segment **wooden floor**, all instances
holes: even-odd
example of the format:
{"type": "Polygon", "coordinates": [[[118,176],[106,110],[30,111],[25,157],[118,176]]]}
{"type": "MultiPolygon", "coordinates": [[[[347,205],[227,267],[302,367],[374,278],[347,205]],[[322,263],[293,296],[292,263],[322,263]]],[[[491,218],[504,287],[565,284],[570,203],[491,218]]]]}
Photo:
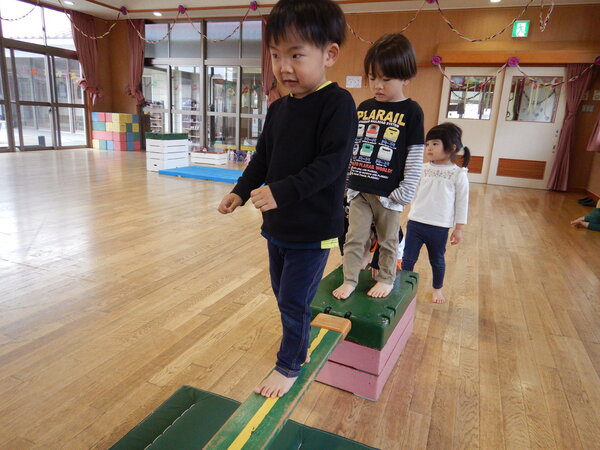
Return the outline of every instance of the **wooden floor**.
{"type": "MultiPolygon", "coordinates": [[[[67,150],[0,155],[0,448],[84,449],[109,447],[184,383],[242,401],[273,364],[280,334],[277,307],[269,287],[265,239],[259,237],[260,213],[248,206],[227,217],[217,214],[216,207],[231,185],[146,173],[144,153],[67,150]]],[[[581,195],[473,184],[469,220],[461,245],[448,249],[446,291],[450,301],[442,306],[429,303],[431,276],[425,253],[415,269],[422,274],[414,332],[379,401],[371,402],[315,382],[293,415],[294,420],[385,449],[451,448],[514,449],[541,448],[600,449],[600,233],[569,228],[568,220],[591,211],[575,203],[581,195]]],[[[340,263],[339,252],[333,250],[326,272],[340,263]]]]}

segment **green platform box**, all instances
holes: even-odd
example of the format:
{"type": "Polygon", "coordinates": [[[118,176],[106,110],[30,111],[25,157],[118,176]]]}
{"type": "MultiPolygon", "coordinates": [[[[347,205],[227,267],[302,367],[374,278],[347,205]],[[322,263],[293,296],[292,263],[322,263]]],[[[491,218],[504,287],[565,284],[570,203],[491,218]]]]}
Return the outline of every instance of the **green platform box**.
{"type": "MultiPolygon", "coordinates": [[[[199,450],[203,448],[241,404],[237,401],[215,394],[188,386],[183,386],[166,401],[112,446],[110,450],[199,450]]],[[[273,450],[296,450],[301,448],[305,450],[365,450],[374,448],[340,436],[300,424],[290,420],[285,425],[269,448],[273,450]]]]}
{"type": "Polygon", "coordinates": [[[311,306],[312,318],[321,312],[351,319],[352,327],[346,339],[363,346],[379,350],[383,349],[393,331],[407,308],[417,293],[419,275],[413,272],[403,271],[398,272],[392,291],[387,297],[379,299],[370,297],[366,294],[375,282],[372,278],[369,270],[360,271],[359,282],[356,289],[347,300],[339,300],[332,296],[332,291],[343,283],[343,273],[341,265],[324,278],[321,282],[311,306]]]}

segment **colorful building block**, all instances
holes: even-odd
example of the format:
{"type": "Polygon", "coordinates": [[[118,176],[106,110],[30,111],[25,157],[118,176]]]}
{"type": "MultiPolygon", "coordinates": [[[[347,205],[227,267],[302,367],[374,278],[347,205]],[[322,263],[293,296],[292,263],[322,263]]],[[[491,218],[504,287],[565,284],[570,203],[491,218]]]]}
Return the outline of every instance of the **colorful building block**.
{"type": "Polygon", "coordinates": [[[96,122],[92,122],[92,130],[106,131],[106,123],[104,122],[94,121],[96,122]]]}
{"type": "Polygon", "coordinates": [[[93,112],[92,114],[92,138],[94,148],[104,149],[127,150],[141,150],[139,127],[139,118],[138,114],[93,112]]]}

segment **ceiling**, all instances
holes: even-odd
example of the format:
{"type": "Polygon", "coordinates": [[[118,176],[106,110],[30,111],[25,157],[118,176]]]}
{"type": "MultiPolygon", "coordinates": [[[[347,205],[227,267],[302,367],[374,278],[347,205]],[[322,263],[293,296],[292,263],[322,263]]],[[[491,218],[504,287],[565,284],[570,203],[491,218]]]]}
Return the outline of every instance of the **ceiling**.
{"type": "MultiPolygon", "coordinates": [[[[172,19],[176,17],[178,5],[182,5],[189,8],[188,13],[191,18],[241,17],[247,12],[250,1],[246,2],[238,0],[72,0],[75,5],[69,6],[63,3],[64,0],[43,0],[43,3],[54,5],[60,8],[74,9],[88,14],[106,19],[116,19],[120,6],[125,6],[130,13],[126,16],[132,19],[141,18],[152,19],[172,19]],[[161,11],[163,16],[158,18],[153,15],[153,11],[161,11]]],[[[337,0],[346,13],[406,11],[416,10],[420,8],[424,0],[337,0]]],[[[502,7],[522,7],[530,0],[502,0],[498,3],[492,3],[488,0],[440,0],[441,9],[497,8],[502,7]]],[[[259,6],[257,11],[250,11],[250,17],[268,13],[276,0],[266,0],[263,7],[258,1],[259,6]]],[[[600,0],[555,0],[556,5],[593,4],[599,4],[600,0]]],[[[531,6],[538,8],[542,2],[546,9],[552,0],[534,0],[531,6]]],[[[434,10],[437,6],[427,4],[424,9],[434,10]]]]}

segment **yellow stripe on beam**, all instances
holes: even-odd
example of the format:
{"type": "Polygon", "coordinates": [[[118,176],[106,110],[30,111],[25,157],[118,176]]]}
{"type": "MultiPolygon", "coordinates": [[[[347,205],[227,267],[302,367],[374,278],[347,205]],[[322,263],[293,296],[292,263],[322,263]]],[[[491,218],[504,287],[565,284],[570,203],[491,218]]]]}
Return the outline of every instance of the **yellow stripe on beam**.
{"type": "MultiPolygon", "coordinates": [[[[281,397],[277,397],[273,398],[266,398],[263,404],[249,421],[229,447],[228,450],[241,450],[246,443],[250,438],[253,432],[257,429],[268,414],[270,410],[274,407],[276,403],[281,397]]],[[[309,357],[320,343],[329,330],[321,328],[318,334],[312,342],[307,353],[309,357]]]]}
{"type": "Polygon", "coordinates": [[[246,443],[250,438],[252,434],[258,427],[279,399],[280,397],[274,398],[266,398],[263,404],[255,414],[228,448],[228,450],[241,450],[246,443]]]}

